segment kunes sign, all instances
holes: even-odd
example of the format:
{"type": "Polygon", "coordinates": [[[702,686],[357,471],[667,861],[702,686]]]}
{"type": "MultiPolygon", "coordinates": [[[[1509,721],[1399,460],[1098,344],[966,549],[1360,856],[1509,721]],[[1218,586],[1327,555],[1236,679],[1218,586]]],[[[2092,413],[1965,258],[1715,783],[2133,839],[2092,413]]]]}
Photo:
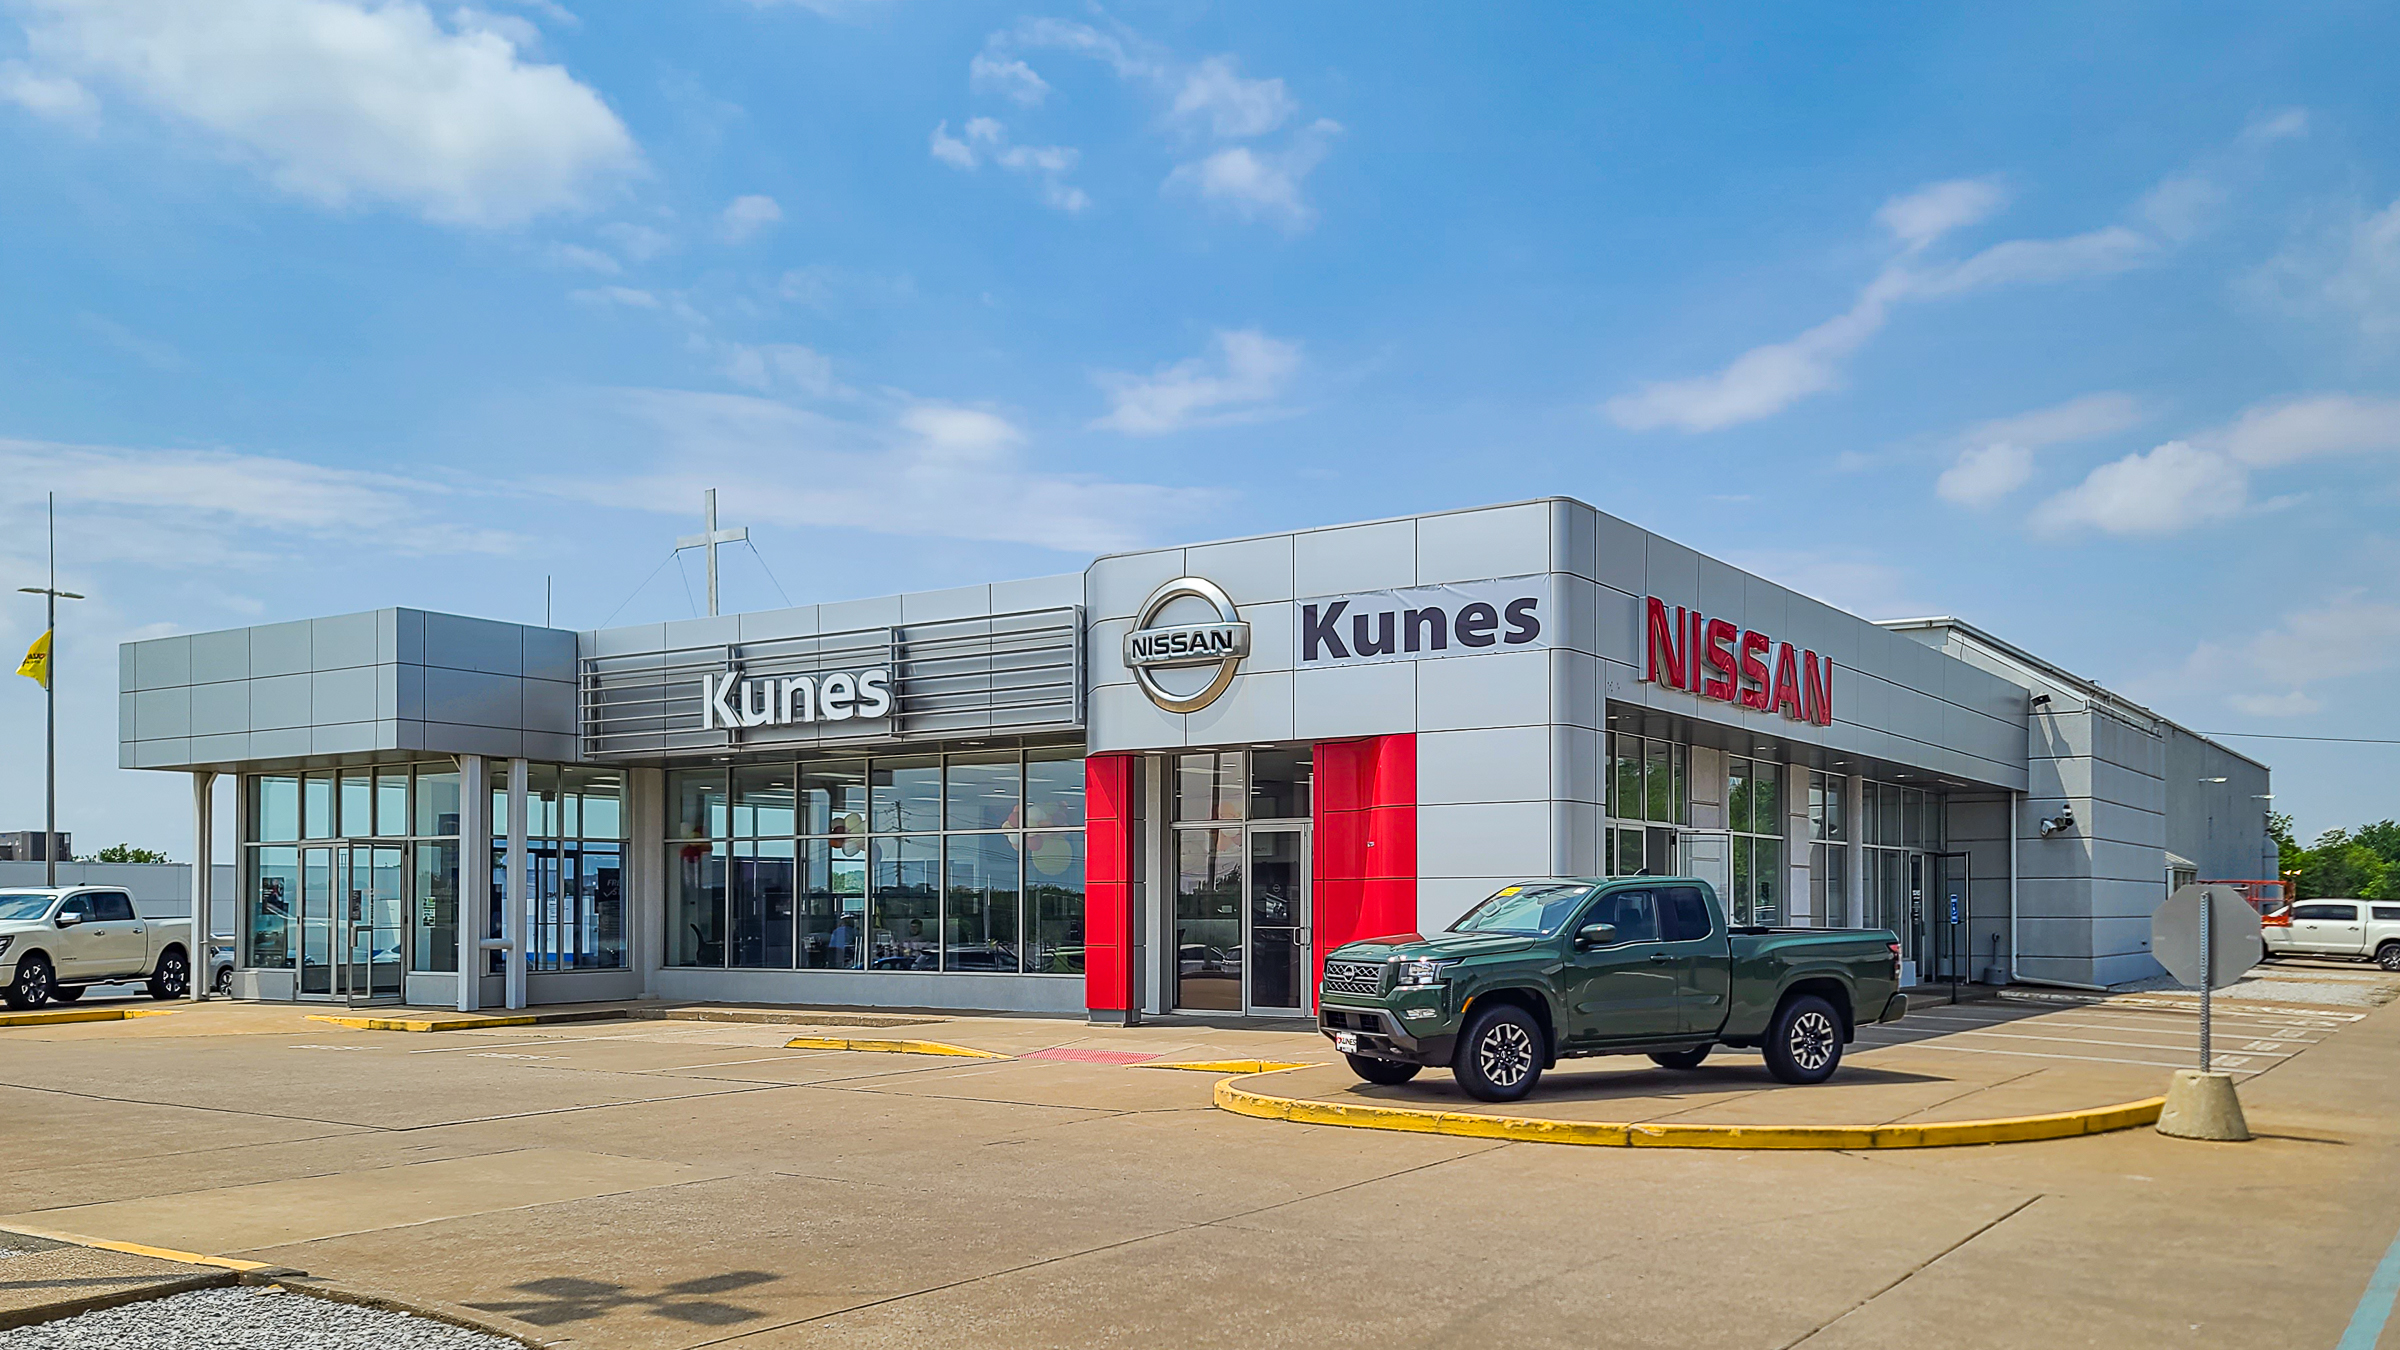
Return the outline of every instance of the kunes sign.
{"type": "Polygon", "coordinates": [[[892,706],[887,668],[873,668],[855,672],[839,672],[813,676],[743,678],[738,671],[702,676],[703,730],[881,719],[889,716],[892,706]]]}
{"type": "Polygon", "coordinates": [[[1545,633],[1541,615],[1546,592],[1540,578],[1519,578],[1410,588],[1307,600],[1296,606],[1295,652],[1300,669],[1338,663],[1408,660],[1522,648],[1539,643],[1545,633]]]}
{"type": "Polygon", "coordinates": [[[1646,599],[1645,658],[1641,679],[1762,712],[1779,712],[1788,719],[1829,726],[1833,718],[1833,664],[1830,658],[1722,620],[1679,606],[1670,609],[1660,598],[1646,599]]]}

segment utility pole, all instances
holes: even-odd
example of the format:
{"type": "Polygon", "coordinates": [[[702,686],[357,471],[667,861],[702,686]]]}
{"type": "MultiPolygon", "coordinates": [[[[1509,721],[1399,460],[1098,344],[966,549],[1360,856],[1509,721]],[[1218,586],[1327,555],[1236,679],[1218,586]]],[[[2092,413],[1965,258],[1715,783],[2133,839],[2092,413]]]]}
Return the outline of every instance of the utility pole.
{"type": "Polygon", "coordinates": [[[719,545],[747,541],[747,527],[718,529],[717,490],[712,487],[704,492],[703,533],[679,538],[676,543],[676,551],[695,547],[704,549],[706,558],[707,612],[712,617],[719,615],[719,568],[717,552],[719,545]]]}
{"type": "MultiPolygon", "coordinates": [[[[46,628],[40,643],[39,681],[45,689],[46,723],[45,835],[44,848],[46,887],[56,887],[58,842],[56,806],[55,634],[58,599],[82,600],[83,595],[60,591],[56,585],[55,492],[48,494],[48,579],[46,587],[20,587],[20,592],[46,596],[46,628]]],[[[34,664],[31,652],[25,666],[20,666],[20,673],[32,673],[25,668],[34,664]]]]}

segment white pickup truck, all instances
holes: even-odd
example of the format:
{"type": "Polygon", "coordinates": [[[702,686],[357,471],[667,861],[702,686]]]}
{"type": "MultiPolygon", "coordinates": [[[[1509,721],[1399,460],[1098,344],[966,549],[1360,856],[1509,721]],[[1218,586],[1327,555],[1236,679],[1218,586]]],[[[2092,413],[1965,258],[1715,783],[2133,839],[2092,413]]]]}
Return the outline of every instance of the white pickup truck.
{"type": "Polygon", "coordinates": [[[2273,911],[2262,919],[2261,934],[2268,957],[2299,956],[2338,957],[2375,960],[2385,970],[2400,972],[2400,903],[2345,899],[2301,900],[2273,911]]]}
{"type": "Polygon", "coordinates": [[[53,1001],[74,1002],[94,984],[133,980],[146,981],[151,997],[162,1000],[187,996],[191,971],[188,919],[145,919],[139,915],[127,890],[105,886],[0,889],[0,996],[11,1009],[37,1008],[53,1001]]]}

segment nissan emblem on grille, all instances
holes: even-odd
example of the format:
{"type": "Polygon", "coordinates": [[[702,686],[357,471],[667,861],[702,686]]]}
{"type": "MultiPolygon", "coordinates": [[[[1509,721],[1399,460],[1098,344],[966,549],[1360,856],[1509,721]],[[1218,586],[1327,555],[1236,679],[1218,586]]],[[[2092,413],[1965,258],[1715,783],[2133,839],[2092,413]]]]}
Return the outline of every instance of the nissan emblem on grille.
{"type": "Polygon", "coordinates": [[[1366,995],[1380,994],[1382,969],[1379,965],[1361,963],[1329,962],[1326,968],[1325,987],[1332,992],[1366,995]]]}

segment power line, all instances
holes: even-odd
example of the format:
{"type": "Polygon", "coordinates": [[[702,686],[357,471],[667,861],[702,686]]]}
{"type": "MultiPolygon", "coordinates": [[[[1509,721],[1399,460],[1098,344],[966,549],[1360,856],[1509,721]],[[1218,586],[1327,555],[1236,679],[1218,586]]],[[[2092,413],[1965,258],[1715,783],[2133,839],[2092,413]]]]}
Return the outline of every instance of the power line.
{"type": "Polygon", "coordinates": [[[687,596],[687,606],[691,610],[693,617],[698,617],[700,611],[691,591],[690,580],[682,562],[682,551],[679,547],[674,555],[678,573],[679,580],[687,596]]]}
{"type": "Polygon", "coordinates": [[[792,606],[792,601],[778,579],[767,564],[762,554],[756,549],[755,544],[745,537],[743,541],[750,549],[775,587],[787,608],[792,606]]]}
{"type": "Polygon", "coordinates": [[[2222,732],[2203,732],[2202,735],[2210,737],[2227,737],[2360,744],[2400,745],[2400,739],[2301,735],[2270,733],[2222,732]]]}

